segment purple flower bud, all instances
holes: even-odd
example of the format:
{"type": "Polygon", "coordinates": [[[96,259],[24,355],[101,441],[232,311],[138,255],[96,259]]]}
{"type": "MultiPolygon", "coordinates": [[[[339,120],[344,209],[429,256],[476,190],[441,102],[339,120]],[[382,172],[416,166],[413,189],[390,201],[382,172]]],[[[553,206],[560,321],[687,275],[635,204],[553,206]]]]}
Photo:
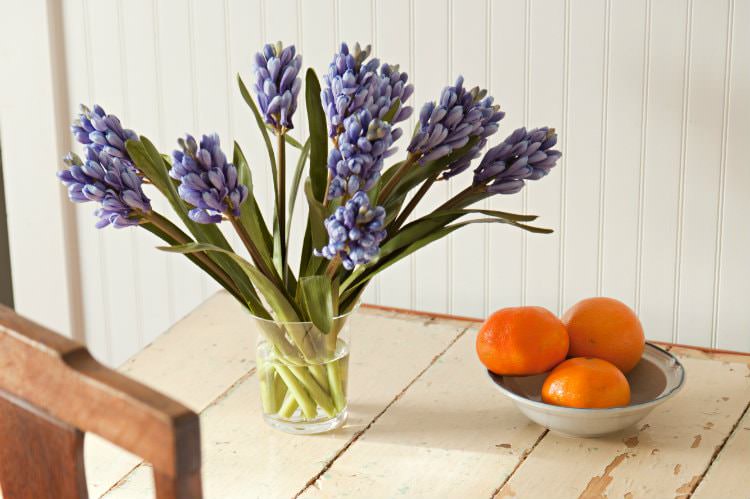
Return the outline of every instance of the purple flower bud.
{"type": "Polygon", "coordinates": [[[474,172],[474,185],[487,184],[487,191],[491,193],[512,194],[519,192],[523,187],[526,180],[537,180],[547,175],[561,155],[559,151],[550,149],[557,143],[557,136],[554,129],[544,127],[528,131],[524,128],[517,129],[500,144],[488,150],[481,162],[474,172]]]}
{"type": "Polygon", "coordinates": [[[105,153],[111,156],[122,158],[133,164],[132,160],[129,156],[124,144],[129,140],[138,140],[138,136],[131,130],[123,128],[118,117],[108,114],[98,105],[93,105],[93,111],[84,105],[80,105],[80,114],[71,127],[71,131],[78,142],[91,148],[98,154],[105,153]]]}
{"type": "Polygon", "coordinates": [[[329,243],[320,250],[314,250],[314,254],[330,260],[339,256],[345,269],[352,270],[356,265],[367,264],[378,256],[380,244],[386,236],[384,228],[385,210],[380,206],[371,208],[369,199],[365,191],[358,191],[342,206],[337,207],[335,211],[324,223],[329,236],[329,243]]]}
{"type": "Polygon", "coordinates": [[[86,153],[86,162],[71,152],[64,159],[67,168],[58,172],[58,177],[67,188],[70,200],[77,203],[96,202],[101,206],[94,212],[99,219],[96,224],[97,229],[112,225],[117,229],[142,223],[144,216],[151,211],[150,201],[142,189],[142,180],[125,148],[125,141],[138,139],[134,131],[122,128],[118,118],[112,115],[107,115],[100,106],[94,106],[93,111],[81,105],[81,114],[71,127],[71,131],[78,142],[84,144],[86,153]]]}
{"type": "Polygon", "coordinates": [[[189,217],[197,223],[218,223],[222,221],[222,214],[236,217],[240,216],[240,207],[248,197],[248,187],[238,184],[238,174],[235,165],[228,162],[225,154],[221,149],[218,134],[202,136],[199,146],[193,136],[187,134],[185,139],[178,140],[181,149],[173,152],[173,165],[169,173],[171,177],[179,180],[178,193],[182,199],[196,208],[190,210],[189,217]]]}
{"type": "Polygon", "coordinates": [[[467,169],[473,159],[477,157],[486,143],[485,139],[496,132],[498,128],[497,124],[504,116],[497,105],[493,105],[493,97],[485,97],[487,92],[476,87],[470,90],[463,88],[463,77],[459,76],[454,86],[447,87],[442,91],[438,102],[429,102],[424,105],[419,116],[419,128],[408,147],[410,153],[421,156],[420,163],[434,161],[462,148],[473,138],[477,137],[481,139],[462,156],[448,165],[443,173],[443,178],[450,178],[467,169]]]}
{"type": "Polygon", "coordinates": [[[294,46],[283,47],[281,41],[273,45],[267,43],[261,52],[256,54],[254,68],[256,79],[254,86],[259,106],[265,122],[275,127],[293,128],[292,117],[296,110],[299,91],[301,87],[301,80],[298,76],[301,66],[301,55],[296,55],[296,50],[294,46]]]}
{"type": "Polygon", "coordinates": [[[343,130],[339,136],[338,148],[332,149],[329,154],[328,167],[333,178],[330,184],[328,194],[329,199],[334,199],[346,194],[353,195],[360,190],[368,190],[373,187],[380,177],[380,172],[383,166],[383,159],[390,149],[393,142],[390,124],[378,119],[374,119],[368,110],[364,109],[353,115],[346,118],[343,130]]]}

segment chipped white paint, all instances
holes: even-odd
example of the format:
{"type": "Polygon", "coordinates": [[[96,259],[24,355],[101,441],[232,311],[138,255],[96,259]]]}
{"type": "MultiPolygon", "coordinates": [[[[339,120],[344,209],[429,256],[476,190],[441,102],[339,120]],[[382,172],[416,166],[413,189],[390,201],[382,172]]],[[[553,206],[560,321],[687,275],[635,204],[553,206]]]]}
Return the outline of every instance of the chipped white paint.
{"type": "MultiPolygon", "coordinates": [[[[526,420],[488,384],[474,354],[474,329],[461,334],[471,323],[364,309],[354,318],[349,423],[339,432],[313,437],[290,436],[270,429],[261,421],[256,379],[252,374],[255,333],[240,307],[222,292],[203,305],[122,368],[124,372],[201,411],[205,494],[213,499],[256,498],[288,498],[303,490],[302,497],[491,497],[579,497],[679,497],[695,490],[695,498],[734,497],[748,488],[747,475],[738,471],[750,449],[750,415],[738,421],[750,402],[750,356],[705,354],[692,349],[672,349],[684,359],[688,380],[681,394],[658,408],[636,428],[611,437],[595,439],[558,438],[526,420]],[[729,436],[712,465],[711,458],[729,436]]],[[[86,450],[91,496],[96,498],[122,479],[122,483],[104,496],[111,499],[140,499],[153,493],[149,467],[142,465],[130,473],[138,460],[95,439],[89,439],[86,450]]]]}
{"type": "MultiPolygon", "coordinates": [[[[417,376],[467,328],[467,323],[430,321],[423,317],[397,316],[393,313],[364,309],[352,319],[352,345],[350,365],[350,417],[345,427],[338,432],[316,437],[302,437],[283,434],[267,427],[261,419],[257,380],[254,376],[246,377],[200,415],[203,446],[205,495],[212,498],[261,498],[292,497],[359,432],[363,430],[417,376]]],[[[226,302],[231,299],[222,294],[198,309],[181,324],[195,324],[195,328],[179,328],[166,335],[174,343],[166,345],[158,341],[144,353],[163,359],[168,366],[182,365],[181,372],[172,374],[157,385],[159,389],[198,409],[207,395],[216,397],[224,391],[213,390],[221,385],[228,389],[242,374],[242,369],[229,375],[221,365],[226,362],[235,363],[245,355],[231,353],[233,349],[254,348],[256,335],[252,327],[237,332],[236,321],[225,319],[227,310],[239,309],[226,302]],[[210,329],[195,339],[188,338],[209,323],[228,326],[229,333],[214,337],[210,329]],[[215,343],[225,354],[200,358],[206,348],[215,343]],[[203,389],[191,390],[193,383],[205,384],[203,389]],[[191,364],[196,366],[196,373],[189,373],[191,364]],[[197,357],[187,362],[185,357],[197,357]],[[225,372],[213,374],[214,369],[225,372]]],[[[143,498],[151,487],[150,470],[142,466],[107,498],[143,498]]],[[[141,362],[139,354],[129,365],[129,373],[139,373],[137,379],[168,374],[169,366],[155,373],[156,366],[141,362]]],[[[99,466],[96,472],[111,477],[112,473],[104,466],[99,466]]]]}
{"type": "Polygon", "coordinates": [[[517,497],[598,497],[602,496],[639,498],[680,496],[691,492],[708,466],[716,449],[730,432],[750,400],[750,381],[745,364],[683,358],[687,376],[686,386],[678,396],[657,408],[634,429],[607,437],[592,439],[573,439],[547,434],[501,490],[498,497],[515,493],[517,497]]]}
{"type": "Polygon", "coordinates": [[[524,417],[507,398],[499,396],[487,380],[486,370],[474,359],[475,330],[464,335],[342,456],[303,494],[301,498],[430,497],[440,498],[455,497],[491,497],[498,486],[514,469],[522,455],[532,447],[544,430],[524,417]]]}

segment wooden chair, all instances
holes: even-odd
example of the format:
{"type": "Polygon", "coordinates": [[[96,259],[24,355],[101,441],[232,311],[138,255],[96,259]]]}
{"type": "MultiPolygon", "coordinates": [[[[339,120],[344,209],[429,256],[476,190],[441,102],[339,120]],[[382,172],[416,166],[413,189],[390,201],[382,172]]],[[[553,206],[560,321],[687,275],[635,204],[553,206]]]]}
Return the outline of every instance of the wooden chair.
{"type": "Polygon", "coordinates": [[[4,499],[84,499],[88,498],[83,460],[83,438],[85,432],[92,432],[153,464],[157,499],[201,499],[199,419],[196,414],[177,402],[98,363],[82,345],[57,334],[18,315],[8,308],[0,306],[0,485],[4,499]]]}

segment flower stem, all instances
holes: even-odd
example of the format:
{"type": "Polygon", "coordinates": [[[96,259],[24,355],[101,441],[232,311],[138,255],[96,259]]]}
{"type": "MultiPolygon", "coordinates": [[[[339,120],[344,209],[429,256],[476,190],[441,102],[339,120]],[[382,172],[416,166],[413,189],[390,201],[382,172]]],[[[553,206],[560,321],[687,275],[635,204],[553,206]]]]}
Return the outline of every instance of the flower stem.
{"type": "Polygon", "coordinates": [[[285,130],[282,130],[277,133],[277,166],[278,174],[277,211],[281,252],[281,264],[282,280],[285,286],[287,279],[287,242],[284,228],[286,227],[286,167],[286,147],[285,130]]]}
{"type": "Polygon", "coordinates": [[[276,362],[275,367],[280,376],[308,419],[314,418],[317,414],[316,403],[311,399],[302,383],[299,382],[297,378],[286,365],[276,362]]]}
{"type": "Polygon", "coordinates": [[[409,203],[399,215],[388,230],[389,234],[395,232],[402,225],[437,179],[440,172],[436,172],[423,183],[419,190],[410,201],[409,203]]]}
{"type": "Polygon", "coordinates": [[[444,203],[434,211],[438,211],[453,208],[458,208],[463,207],[462,203],[469,195],[477,193],[482,191],[481,190],[486,186],[482,185],[473,185],[468,187],[455,196],[444,203]]]}
{"type": "Polygon", "coordinates": [[[416,161],[417,157],[418,156],[410,154],[398,169],[395,174],[391,177],[379,194],[377,204],[382,204],[387,201],[389,196],[401,180],[408,170],[411,165],[416,161]]]}
{"type": "MultiPolygon", "coordinates": [[[[189,259],[192,255],[213,273],[214,278],[226,289],[231,293],[237,297],[242,297],[242,293],[228,274],[220,267],[204,252],[198,252],[186,255],[189,259]]],[[[184,244],[194,242],[184,232],[167,219],[155,211],[150,211],[144,218],[170,237],[179,244],[184,244]]]]}
{"type": "Polygon", "coordinates": [[[346,400],[343,383],[346,381],[342,377],[338,359],[327,364],[326,369],[327,369],[328,383],[330,387],[330,391],[336,411],[341,412],[346,405],[346,400]]]}
{"type": "Polygon", "coordinates": [[[341,262],[341,258],[337,255],[331,260],[326,268],[325,273],[329,278],[333,279],[339,266],[341,262]]]}
{"type": "Polygon", "coordinates": [[[239,219],[229,214],[228,218],[237,233],[248,251],[255,265],[271,280],[283,291],[285,289],[276,271],[273,267],[269,268],[263,259],[257,247],[239,220],[239,219]]]}

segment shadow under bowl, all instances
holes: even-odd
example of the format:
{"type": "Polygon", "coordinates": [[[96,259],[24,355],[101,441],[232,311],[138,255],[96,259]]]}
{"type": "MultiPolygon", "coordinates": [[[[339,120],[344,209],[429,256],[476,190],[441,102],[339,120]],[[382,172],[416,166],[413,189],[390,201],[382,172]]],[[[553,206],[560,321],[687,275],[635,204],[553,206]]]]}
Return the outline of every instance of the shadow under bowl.
{"type": "Polygon", "coordinates": [[[619,431],[633,425],[642,419],[655,407],[672,397],[683,387],[685,380],[685,371],[678,359],[665,350],[651,343],[646,343],[642,358],[633,370],[626,375],[631,389],[631,400],[628,406],[598,409],[573,408],[551,405],[541,401],[541,388],[548,373],[530,376],[508,376],[498,375],[488,371],[489,378],[499,391],[511,399],[519,410],[530,419],[554,432],[570,437],[596,437],[619,431]]]}

